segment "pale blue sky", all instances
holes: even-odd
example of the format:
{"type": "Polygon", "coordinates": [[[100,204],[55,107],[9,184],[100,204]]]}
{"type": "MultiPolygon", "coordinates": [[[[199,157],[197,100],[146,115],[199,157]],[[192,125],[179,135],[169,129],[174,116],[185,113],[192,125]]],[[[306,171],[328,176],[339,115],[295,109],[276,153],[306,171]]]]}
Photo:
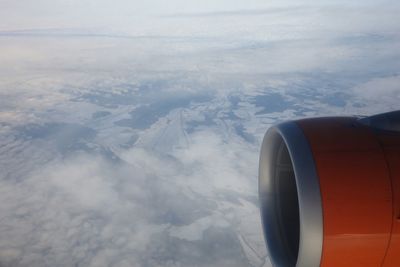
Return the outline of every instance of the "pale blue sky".
{"type": "MultiPolygon", "coordinates": [[[[327,1],[329,0],[319,1],[303,0],[299,1],[289,0],[281,1],[275,0],[271,1],[257,0],[175,0],[168,1],[158,0],[137,1],[139,0],[118,0],[114,1],[106,0],[88,0],[84,1],[72,0],[26,0],[20,1],[4,0],[0,2],[0,30],[32,29],[33,28],[87,28],[130,29],[129,24],[134,24],[139,25],[146,18],[157,16],[176,14],[213,12],[268,9],[281,8],[292,8],[297,6],[318,7],[327,7],[340,8],[352,6],[362,14],[365,7],[372,6],[376,9],[380,10],[393,9],[395,5],[399,8],[395,1],[390,0],[370,1],[327,1]]],[[[158,23],[153,20],[145,24],[158,23]]]]}

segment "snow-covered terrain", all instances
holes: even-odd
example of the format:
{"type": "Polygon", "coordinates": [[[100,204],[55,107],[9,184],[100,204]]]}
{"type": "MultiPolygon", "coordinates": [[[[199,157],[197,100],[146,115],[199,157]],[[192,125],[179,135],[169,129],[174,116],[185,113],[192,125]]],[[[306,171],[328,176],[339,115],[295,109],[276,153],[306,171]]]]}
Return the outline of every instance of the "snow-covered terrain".
{"type": "MultiPolygon", "coordinates": [[[[66,4],[57,8],[68,10],[55,17],[47,15],[37,20],[38,6],[32,7],[32,15],[14,23],[8,14],[14,12],[21,16],[26,13],[6,1],[0,15],[5,21],[0,33],[0,266],[270,266],[263,239],[258,207],[257,177],[259,148],[265,131],[274,123],[307,116],[366,115],[398,109],[400,101],[400,37],[399,4],[390,0],[377,3],[339,2],[335,5],[309,2],[264,4],[254,0],[248,9],[240,5],[224,10],[222,5],[200,13],[186,8],[180,12],[158,9],[158,15],[130,19],[128,12],[119,21],[115,15],[98,21],[88,15],[81,28],[68,14],[73,8],[66,4]],[[53,21],[56,27],[42,26],[53,21]]],[[[55,6],[43,0],[43,5],[55,6]]],[[[100,12],[108,13],[103,5],[100,12]]]]}

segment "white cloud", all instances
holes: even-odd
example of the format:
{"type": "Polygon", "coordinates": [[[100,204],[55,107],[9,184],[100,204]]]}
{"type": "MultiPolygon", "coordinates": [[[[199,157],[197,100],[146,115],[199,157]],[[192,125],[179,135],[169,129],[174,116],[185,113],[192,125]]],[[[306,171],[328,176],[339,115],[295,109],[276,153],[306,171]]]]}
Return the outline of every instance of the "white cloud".
{"type": "Polygon", "coordinates": [[[382,98],[386,98],[386,100],[392,98],[400,98],[400,76],[392,76],[390,77],[376,78],[369,81],[363,84],[361,84],[355,87],[354,90],[357,95],[366,97],[367,98],[377,100],[382,98]]]}
{"type": "MultiPolygon", "coordinates": [[[[253,155],[245,144],[238,144],[233,147],[211,131],[196,134],[187,150],[174,152],[174,159],[137,148],[126,151],[124,158],[132,164],[111,163],[102,158],[84,153],[75,153],[66,158],[49,162],[19,182],[3,180],[0,183],[0,212],[6,215],[1,222],[0,233],[5,238],[0,241],[1,263],[22,266],[37,266],[41,265],[66,266],[79,262],[89,266],[102,266],[107,263],[115,265],[128,264],[139,266],[145,265],[145,261],[157,255],[145,254],[149,246],[166,246],[154,240],[157,235],[161,235],[170,227],[169,233],[171,238],[175,237],[182,240],[203,242],[201,233],[211,227],[232,229],[232,217],[220,212],[215,197],[218,192],[231,192],[236,197],[254,196],[255,169],[253,155]],[[208,217],[208,213],[216,215],[208,217]]],[[[240,208],[235,214],[235,205],[231,205],[231,209],[237,220],[240,216],[240,208]]],[[[250,214],[258,219],[258,212],[250,214]]],[[[254,223],[257,219],[248,221],[254,223]]]]}
{"type": "Polygon", "coordinates": [[[364,115],[372,115],[376,113],[396,110],[399,108],[400,98],[400,76],[388,76],[390,77],[376,78],[372,79],[365,83],[357,85],[353,90],[355,96],[361,99],[361,103],[365,102],[369,103],[369,107],[365,109],[364,115]]]}

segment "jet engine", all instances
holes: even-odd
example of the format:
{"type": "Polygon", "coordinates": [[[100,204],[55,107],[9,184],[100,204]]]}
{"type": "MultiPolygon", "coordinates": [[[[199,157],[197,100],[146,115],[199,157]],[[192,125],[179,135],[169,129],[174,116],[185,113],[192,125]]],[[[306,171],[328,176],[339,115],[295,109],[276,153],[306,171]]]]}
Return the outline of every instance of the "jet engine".
{"type": "Polygon", "coordinates": [[[400,267],[400,111],[396,111],[363,118],[357,117],[329,117],[305,119],[281,123],[270,128],[265,135],[260,154],[259,177],[259,192],[260,208],[265,240],[272,264],[276,267],[367,267],[371,266],[400,267]]]}

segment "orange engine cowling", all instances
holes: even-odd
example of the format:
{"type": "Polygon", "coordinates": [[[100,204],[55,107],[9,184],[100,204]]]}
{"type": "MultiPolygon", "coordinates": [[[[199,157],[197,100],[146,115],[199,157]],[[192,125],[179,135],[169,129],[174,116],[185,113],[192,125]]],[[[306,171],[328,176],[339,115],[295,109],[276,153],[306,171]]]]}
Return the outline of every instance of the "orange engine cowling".
{"type": "Polygon", "coordinates": [[[334,117],[307,119],[283,123],[270,128],[265,135],[261,150],[259,173],[259,190],[260,206],[264,234],[271,261],[275,267],[295,266],[300,267],[366,267],[371,266],[400,267],[400,112],[391,112],[361,119],[356,117],[334,117]]]}

